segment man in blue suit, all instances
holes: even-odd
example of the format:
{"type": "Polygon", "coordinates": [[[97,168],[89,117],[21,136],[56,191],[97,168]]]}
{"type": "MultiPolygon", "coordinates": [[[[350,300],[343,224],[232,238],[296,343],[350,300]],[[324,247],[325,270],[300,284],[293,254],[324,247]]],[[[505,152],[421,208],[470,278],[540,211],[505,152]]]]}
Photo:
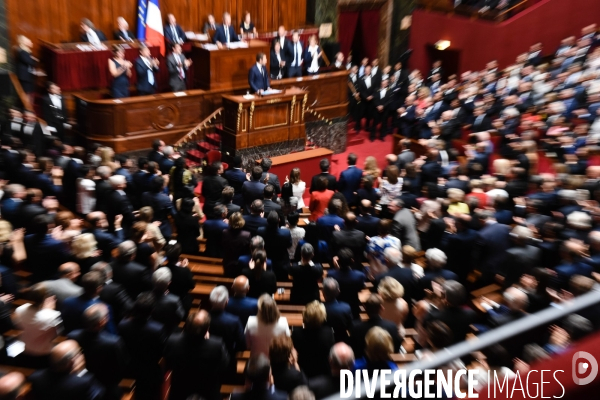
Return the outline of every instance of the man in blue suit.
{"type": "Polygon", "coordinates": [[[168,24],[164,28],[165,39],[170,48],[171,47],[176,44],[180,44],[186,41],[186,37],[184,32],[182,28],[176,22],[176,20],[173,14],[168,14],[168,24]]]}
{"type": "Polygon", "coordinates": [[[244,219],[245,223],[243,230],[248,231],[252,237],[256,236],[259,228],[267,226],[267,219],[263,218],[264,210],[264,206],[262,200],[257,199],[252,202],[250,209],[251,212],[250,215],[244,215],[244,219]]]}
{"type": "Polygon", "coordinates": [[[24,242],[27,255],[26,265],[32,273],[32,282],[38,282],[58,278],[57,274],[59,266],[68,261],[70,256],[69,248],[64,242],[54,239],[48,231],[48,222],[49,216],[44,214],[33,217],[32,225],[28,231],[29,234],[25,236],[24,242]]]}
{"type": "Polygon", "coordinates": [[[255,316],[258,311],[258,300],[253,298],[247,297],[247,294],[250,288],[247,276],[241,275],[234,279],[232,286],[233,296],[229,300],[225,308],[228,313],[238,316],[243,327],[245,327],[249,316],[255,316]]]}
{"type": "Polygon", "coordinates": [[[241,207],[245,205],[244,204],[242,193],[242,185],[247,181],[247,177],[245,172],[243,171],[242,166],[243,161],[240,155],[234,157],[233,162],[232,168],[228,169],[222,176],[228,181],[229,186],[233,187],[234,191],[233,204],[237,205],[241,207]]]}
{"type": "Polygon", "coordinates": [[[135,62],[135,66],[137,77],[137,90],[139,95],[147,95],[154,94],[157,89],[157,79],[155,74],[159,71],[159,63],[156,58],[152,58],[148,47],[142,44],[139,51],[140,55],[135,62]]]}
{"type": "Polygon", "coordinates": [[[86,219],[91,226],[90,233],[93,234],[98,244],[98,249],[102,251],[102,258],[108,262],[112,259],[111,253],[118,245],[124,241],[124,233],[121,226],[122,216],[118,215],[117,216],[114,222],[115,229],[114,233],[107,232],[107,229],[109,225],[105,213],[99,211],[95,211],[88,214],[86,219]]]}
{"type": "Polygon", "coordinates": [[[205,255],[209,257],[223,258],[222,245],[222,231],[228,228],[228,224],[223,221],[227,218],[227,209],[225,205],[219,204],[214,207],[214,218],[210,218],[206,220],[203,226],[203,230],[206,241],[206,246],[205,255]]]}
{"type": "Polygon", "coordinates": [[[231,24],[231,17],[229,13],[225,12],[223,15],[223,24],[218,26],[217,27],[213,39],[214,43],[218,45],[227,45],[232,42],[236,42],[240,40],[235,30],[231,24]]]}
{"type": "Polygon", "coordinates": [[[241,189],[246,214],[250,214],[250,207],[254,200],[260,199],[261,201],[264,197],[264,192],[265,184],[260,181],[263,172],[261,167],[255,166],[252,170],[251,176],[251,180],[247,181],[242,184],[242,191],[241,189]]]}
{"type": "Polygon", "coordinates": [[[248,78],[250,87],[254,93],[261,93],[266,90],[270,88],[270,80],[268,71],[266,69],[267,58],[265,54],[260,51],[256,56],[256,64],[251,67],[248,78]]]}
{"type": "Polygon", "coordinates": [[[346,170],[341,172],[338,184],[338,189],[344,196],[350,206],[355,205],[356,201],[356,193],[360,187],[363,171],[356,167],[357,157],[355,153],[350,153],[347,159],[348,163],[348,167],[346,170]]]}
{"type": "Polygon", "coordinates": [[[349,304],[336,300],[340,293],[339,283],[334,278],[328,277],[323,280],[323,296],[325,301],[324,304],[327,315],[327,325],[333,329],[334,333],[335,342],[345,342],[348,338],[348,332],[353,328],[353,317],[352,310],[349,304]]]}

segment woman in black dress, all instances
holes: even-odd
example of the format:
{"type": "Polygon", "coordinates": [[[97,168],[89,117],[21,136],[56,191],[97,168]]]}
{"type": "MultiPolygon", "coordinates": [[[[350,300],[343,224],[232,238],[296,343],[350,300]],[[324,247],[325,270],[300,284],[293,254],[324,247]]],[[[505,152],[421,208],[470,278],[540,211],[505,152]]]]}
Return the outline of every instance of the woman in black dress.
{"type": "Polygon", "coordinates": [[[180,209],[174,218],[177,231],[177,239],[182,248],[182,252],[185,254],[199,254],[197,238],[200,236],[200,229],[201,225],[199,216],[193,212],[194,206],[194,201],[190,198],[183,198],[181,202],[180,209]]]}
{"type": "Polygon", "coordinates": [[[111,93],[113,98],[123,98],[129,96],[129,82],[132,72],[132,63],[125,59],[125,50],[120,46],[113,46],[113,58],[108,60],[108,64],[109,70],[113,78],[111,93]]]}
{"type": "Polygon", "coordinates": [[[257,31],[255,27],[255,26],[251,20],[251,16],[249,12],[247,10],[244,15],[244,20],[241,22],[240,27],[241,35],[243,36],[246,34],[250,34],[257,35],[257,31]]]}

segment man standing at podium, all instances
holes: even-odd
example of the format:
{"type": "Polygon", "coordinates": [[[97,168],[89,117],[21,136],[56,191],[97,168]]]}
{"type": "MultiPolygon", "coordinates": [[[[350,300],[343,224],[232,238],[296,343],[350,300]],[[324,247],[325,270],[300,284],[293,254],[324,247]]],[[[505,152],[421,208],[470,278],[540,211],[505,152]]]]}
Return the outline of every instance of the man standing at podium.
{"type": "Polygon", "coordinates": [[[266,68],[267,58],[264,53],[261,52],[256,55],[256,64],[252,66],[249,72],[249,84],[251,88],[254,93],[261,93],[266,90],[270,89],[270,85],[269,74],[266,68]]]}
{"type": "Polygon", "coordinates": [[[214,41],[217,45],[222,46],[226,46],[230,43],[239,41],[238,36],[235,30],[231,24],[231,17],[229,13],[225,12],[223,15],[223,24],[217,27],[214,36],[214,41]]]}

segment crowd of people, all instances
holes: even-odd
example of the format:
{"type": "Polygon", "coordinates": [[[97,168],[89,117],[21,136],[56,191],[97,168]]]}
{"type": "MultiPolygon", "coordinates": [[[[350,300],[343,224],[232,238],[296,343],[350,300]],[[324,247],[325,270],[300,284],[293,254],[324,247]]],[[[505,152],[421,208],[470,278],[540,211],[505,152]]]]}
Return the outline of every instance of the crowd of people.
{"type": "MultiPolygon", "coordinates": [[[[391,354],[411,351],[425,358],[448,346],[597,289],[600,278],[600,166],[593,164],[600,127],[600,39],[594,26],[585,28],[580,38],[567,38],[548,58],[538,44],[502,71],[493,60],[483,69],[445,78],[438,63],[424,80],[418,71],[405,72],[401,64],[378,71],[377,61],[351,65],[350,82],[376,89],[381,100],[393,92],[393,100],[381,110],[375,95],[351,94],[353,122],[382,123],[403,135],[400,154],[389,154],[383,166],[373,157],[347,156],[348,168],[336,176],[330,173],[329,159],[320,160],[320,173],[303,182],[301,169],[295,168],[283,179],[274,173],[269,157],[245,171],[240,157],[233,157],[226,172],[221,161],[206,166],[199,191],[197,178],[172,147],[157,139],[148,155],[134,160],[97,144],[88,149],[66,145],[56,136],[42,142],[30,139],[37,123],[14,109],[2,129],[0,156],[1,189],[0,210],[0,328],[3,334],[19,328],[22,350],[5,340],[1,363],[37,369],[28,378],[35,399],[121,399],[121,379],[134,377],[136,398],[159,399],[165,370],[171,371],[170,399],[221,399],[220,384],[236,379],[237,352],[251,351],[245,372],[249,392],[231,398],[320,399],[338,392],[341,369],[397,369],[391,354]],[[199,254],[199,237],[205,241],[204,256],[221,259],[225,276],[232,279],[231,288],[216,285],[200,311],[193,304],[194,278],[185,255],[199,254]],[[291,328],[275,301],[280,282],[292,280],[289,302],[303,307],[303,326],[291,328]],[[469,299],[468,292],[494,284],[499,292],[497,298],[469,299]],[[554,161],[553,173],[539,170],[537,145],[554,161]],[[463,157],[455,145],[464,133],[470,140],[463,157]],[[413,348],[404,347],[407,328],[416,330],[413,348]],[[30,273],[24,286],[20,269],[30,273]]],[[[528,335],[519,335],[452,364],[454,368],[493,370],[506,377],[529,369],[529,364],[563,353],[577,341],[600,328],[600,305],[595,305],[528,335]]],[[[12,372],[0,378],[0,396],[14,395],[25,378],[12,372]]]]}

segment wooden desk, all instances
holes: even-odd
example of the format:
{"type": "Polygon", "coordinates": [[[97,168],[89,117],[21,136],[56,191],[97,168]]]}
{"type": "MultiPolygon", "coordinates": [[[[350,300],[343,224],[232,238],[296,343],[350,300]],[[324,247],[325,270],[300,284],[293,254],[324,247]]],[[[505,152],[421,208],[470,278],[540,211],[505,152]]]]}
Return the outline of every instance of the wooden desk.
{"type": "Polygon", "coordinates": [[[306,140],[303,112],[305,102],[308,97],[307,92],[297,88],[292,88],[283,93],[260,97],[258,96],[248,99],[243,96],[237,96],[227,95],[223,96],[223,103],[224,113],[223,117],[222,144],[223,149],[234,153],[239,150],[278,143],[292,141],[297,139],[306,140]]]}
{"type": "Polygon", "coordinates": [[[310,189],[311,177],[320,173],[319,163],[321,159],[327,159],[331,162],[333,151],[325,148],[320,148],[316,149],[308,150],[302,152],[289,154],[281,156],[271,157],[272,165],[270,171],[280,177],[281,184],[285,181],[285,176],[289,176],[291,170],[296,167],[300,168],[303,179],[306,184],[306,191],[310,189]]]}
{"type": "MultiPolygon", "coordinates": [[[[125,58],[133,64],[139,55],[139,42],[108,41],[103,43],[107,48],[88,51],[81,50],[78,46],[89,46],[89,43],[74,43],[58,44],[42,42],[42,58],[49,80],[59,85],[63,91],[98,89],[105,89],[113,82],[108,69],[108,59],[112,57],[112,45],[119,44],[125,49],[125,58]]],[[[168,79],[168,73],[166,69],[164,59],[160,54],[160,47],[154,46],[149,48],[153,57],[157,57],[161,63],[161,70],[156,78],[162,88],[168,79]]],[[[135,67],[129,82],[133,85],[136,81],[135,67]]]]}
{"type": "Polygon", "coordinates": [[[232,49],[221,49],[209,50],[205,48],[203,44],[195,42],[192,47],[191,57],[193,61],[194,79],[194,87],[208,90],[217,89],[230,89],[244,86],[248,88],[248,74],[250,69],[256,62],[256,54],[263,51],[269,59],[269,43],[258,40],[250,40],[247,47],[232,49]]]}

